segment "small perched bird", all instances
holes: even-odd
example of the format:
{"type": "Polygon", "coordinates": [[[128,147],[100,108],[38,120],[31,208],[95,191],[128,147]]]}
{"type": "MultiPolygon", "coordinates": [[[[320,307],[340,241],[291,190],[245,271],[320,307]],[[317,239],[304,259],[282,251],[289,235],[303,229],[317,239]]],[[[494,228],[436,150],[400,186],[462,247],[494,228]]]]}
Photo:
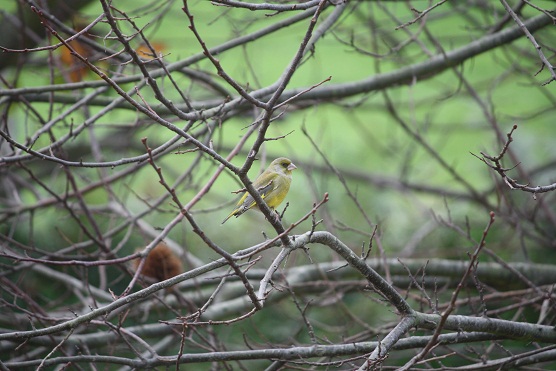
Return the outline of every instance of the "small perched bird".
{"type": "MultiPolygon", "coordinates": [[[[273,210],[280,205],[286,196],[289,190],[292,178],[292,171],[297,168],[288,158],[280,157],[271,162],[268,168],[253,182],[253,186],[258,192],[269,207],[273,210]]],[[[256,206],[255,199],[248,193],[246,192],[238,202],[235,209],[223,220],[222,225],[233,216],[238,217],[250,209],[256,206]]]]}

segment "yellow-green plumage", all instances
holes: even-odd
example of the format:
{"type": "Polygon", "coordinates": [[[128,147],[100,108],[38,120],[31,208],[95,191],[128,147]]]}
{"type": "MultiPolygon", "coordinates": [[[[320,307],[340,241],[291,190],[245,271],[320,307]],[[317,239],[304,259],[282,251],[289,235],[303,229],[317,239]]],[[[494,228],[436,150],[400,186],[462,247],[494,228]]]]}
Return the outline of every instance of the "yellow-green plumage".
{"type": "MultiPolygon", "coordinates": [[[[282,157],[274,160],[264,172],[253,182],[253,186],[258,192],[269,207],[273,210],[279,206],[285,198],[289,190],[292,178],[292,171],[297,168],[289,159],[282,157]]],[[[238,202],[235,209],[223,220],[222,225],[233,216],[238,217],[248,210],[256,206],[256,204],[252,196],[246,192],[238,202]]]]}

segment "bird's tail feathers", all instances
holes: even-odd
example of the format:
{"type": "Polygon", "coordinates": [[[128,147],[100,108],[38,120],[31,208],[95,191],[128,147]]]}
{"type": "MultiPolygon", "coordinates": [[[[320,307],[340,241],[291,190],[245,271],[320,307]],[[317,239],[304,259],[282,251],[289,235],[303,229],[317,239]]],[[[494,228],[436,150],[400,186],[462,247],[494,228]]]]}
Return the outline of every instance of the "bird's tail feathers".
{"type": "Polygon", "coordinates": [[[248,210],[243,207],[241,207],[234,210],[223,220],[221,224],[223,224],[229,219],[233,216],[237,217],[236,218],[243,214],[243,213],[248,210]]]}
{"type": "Polygon", "coordinates": [[[222,222],[221,224],[223,224],[234,215],[235,215],[236,211],[235,209],[234,211],[227,216],[222,222]]]}

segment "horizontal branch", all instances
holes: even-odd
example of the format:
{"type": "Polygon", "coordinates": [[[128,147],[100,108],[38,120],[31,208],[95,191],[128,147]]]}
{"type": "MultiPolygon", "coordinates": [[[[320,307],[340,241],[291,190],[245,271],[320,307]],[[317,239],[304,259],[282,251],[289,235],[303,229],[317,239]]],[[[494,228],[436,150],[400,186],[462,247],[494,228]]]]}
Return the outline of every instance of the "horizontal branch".
{"type": "Polygon", "coordinates": [[[234,0],[211,0],[212,3],[216,5],[231,7],[236,8],[243,8],[248,9],[253,11],[258,10],[270,10],[278,12],[288,11],[303,10],[313,8],[319,4],[320,0],[312,0],[304,2],[296,2],[292,4],[283,4],[261,3],[260,4],[243,2],[234,0]]]}
{"type": "MultiPolygon", "coordinates": [[[[443,325],[444,330],[472,332],[486,332],[500,336],[527,341],[534,341],[541,342],[556,343],[556,332],[553,326],[540,325],[534,324],[493,318],[456,315],[449,315],[443,325]]],[[[441,315],[433,314],[418,313],[416,317],[418,318],[417,326],[422,328],[435,329],[441,321],[441,315]]]]}
{"type": "MultiPolygon", "coordinates": [[[[335,345],[314,345],[305,347],[301,346],[284,348],[264,349],[182,354],[178,361],[177,356],[167,357],[160,357],[142,360],[132,359],[120,357],[96,355],[92,356],[84,355],[51,358],[44,361],[44,366],[49,366],[67,363],[106,363],[126,365],[137,368],[175,365],[177,361],[182,364],[244,360],[271,359],[290,360],[309,359],[307,358],[363,355],[371,352],[377,347],[378,342],[372,341],[335,345]]],[[[480,333],[456,333],[441,335],[438,340],[440,344],[447,344],[469,343],[481,341],[494,340],[500,338],[490,334],[480,333]]],[[[422,347],[430,340],[430,336],[415,336],[401,339],[391,348],[397,350],[412,349],[422,347]]],[[[33,361],[9,362],[4,364],[11,369],[26,368],[38,365],[42,360],[33,361]]]]}

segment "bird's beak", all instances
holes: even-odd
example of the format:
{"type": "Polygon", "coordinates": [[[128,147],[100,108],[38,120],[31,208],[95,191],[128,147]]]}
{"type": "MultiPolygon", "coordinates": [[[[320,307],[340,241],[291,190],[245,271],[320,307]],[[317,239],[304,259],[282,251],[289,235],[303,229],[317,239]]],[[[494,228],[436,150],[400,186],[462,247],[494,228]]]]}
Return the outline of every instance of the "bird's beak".
{"type": "Polygon", "coordinates": [[[292,162],[287,168],[288,171],[293,171],[291,170],[297,169],[297,168],[292,162]]]}

